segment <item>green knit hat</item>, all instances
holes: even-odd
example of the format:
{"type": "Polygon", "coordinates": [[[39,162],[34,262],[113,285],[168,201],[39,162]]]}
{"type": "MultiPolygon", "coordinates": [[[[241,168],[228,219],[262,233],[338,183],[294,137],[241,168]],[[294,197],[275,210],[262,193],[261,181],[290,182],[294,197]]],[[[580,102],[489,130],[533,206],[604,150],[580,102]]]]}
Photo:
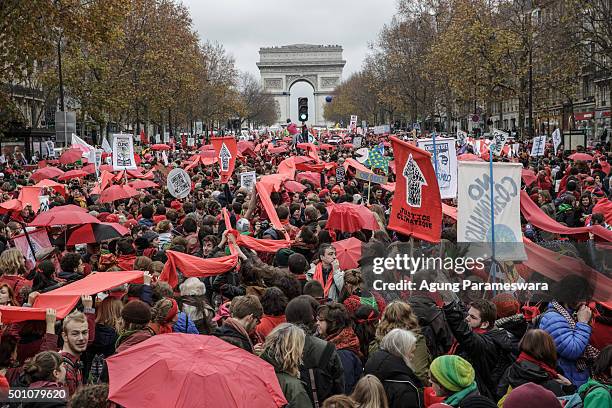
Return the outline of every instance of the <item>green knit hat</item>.
{"type": "Polygon", "coordinates": [[[471,364],[461,357],[454,355],[445,355],[435,358],[430,366],[430,371],[436,382],[448,390],[453,392],[457,392],[467,387],[473,383],[475,377],[475,373],[471,364]]]}

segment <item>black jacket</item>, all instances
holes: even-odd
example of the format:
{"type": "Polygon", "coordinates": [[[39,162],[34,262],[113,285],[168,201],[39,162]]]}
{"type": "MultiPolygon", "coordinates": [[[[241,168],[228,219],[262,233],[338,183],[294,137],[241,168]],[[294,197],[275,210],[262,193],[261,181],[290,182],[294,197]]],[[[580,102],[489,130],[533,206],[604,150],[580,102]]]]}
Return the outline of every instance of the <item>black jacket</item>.
{"type": "Polygon", "coordinates": [[[233,327],[229,325],[224,324],[215,331],[214,334],[217,337],[231,344],[241,348],[251,353],[254,353],[249,339],[233,327]]]}
{"type": "Polygon", "coordinates": [[[364,374],[374,374],[382,383],[386,393],[390,408],[418,408],[425,407],[423,396],[423,385],[413,372],[400,357],[397,357],[383,350],[379,350],[371,354],[365,366],[364,374]]]}
{"type": "Polygon", "coordinates": [[[430,354],[433,359],[439,356],[447,353],[451,346],[453,341],[453,337],[443,312],[436,304],[433,299],[425,295],[414,295],[409,298],[409,302],[412,307],[414,312],[418,319],[421,332],[425,337],[430,354]]]}
{"type": "Polygon", "coordinates": [[[497,391],[497,400],[501,399],[508,391],[509,385],[513,389],[526,383],[531,382],[539,385],[551,391],[558,397],[566,394],[563,389],[562,385],[553,379],[550,378],[547,372],[537,365],[529,361],[521,361],[519,362],[515,362],[506,370],[499,383],[497,391]]]}
{"type": "Polygon", "coordinates": [[[118,335],[114,328],[97,323],[95,330],[95,337],[93,343],[86,349],[81,358],[84,367],[83,371],[86,381],[90,372],[91,366],[95,356],[99,354],[103,355],[104,358],[111,356],[115,353],[115,345],[118,339],[118,335]]]}
{"type": "Polygon", "coordinates": [[[465,313],[460,303],[454,302],[443,307],[447,321],[452,332],[459,345],[456,353],[471,363],[476,373],[476,379],[480,393],[489,398],[494,399],[496,395],[498,382],[508,366],[518,358],[518,350],[512,335],[505,330],[497,328],[492,329],[483,334],[474,333],[465,320],[465,313]]]}
{"type": "Polygon", "coordinates": [[[312,389],[310,382],[309,369],[317,369],[323,373],[319,376],[325,378],[323,385],[319,384],[316,385],[319,404],[322,406],[323,401],[330,396],[344,393],[345,386],[344,379],[344,370],[338,353],[332,345],[332,351],[327,361],[322,361],[325,350],[330,343],[326,341],[310,335],[306,335],[305,340],[302,358],[303,362],[300,368],[300,379],[305,383],[305,387],[311,401],[313,400],[312,389]]]}

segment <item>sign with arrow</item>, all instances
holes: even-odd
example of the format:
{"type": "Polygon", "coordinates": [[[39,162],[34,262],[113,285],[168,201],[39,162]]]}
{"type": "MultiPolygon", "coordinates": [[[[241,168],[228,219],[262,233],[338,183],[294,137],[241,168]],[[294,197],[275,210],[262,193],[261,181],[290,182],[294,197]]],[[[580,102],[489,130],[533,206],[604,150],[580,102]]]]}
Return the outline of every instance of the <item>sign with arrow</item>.
{"type": "Polygon", "coordinates": [[[220,160],[221,171],[226,173],[229,169],[230,165],[230,161],[232,157],[232,155],[229,149],[225,143],[223,143],[220,151],[218,157],[220,160]]]}
{"type": "Polygon", "coordinates": [[[236,158],[238,154],[237,146],[237,142],[234,136],[226,136],[222,137],[215,137],[210,140],[215,150],[215,155],[219,160],[221,180],[222,183],[227,183],[231,177],[234,169],[236,158]]]}
{"type": "Polygon", "coordinates": [[[422,203],[422,190],[423,186],[427,186],[426,180],[418,164],[414,159],[412,154],[410,154],[402,173],[405,179],[406,185],[406,203],[410,206],[416,208],[420,208],[422,203]]]}

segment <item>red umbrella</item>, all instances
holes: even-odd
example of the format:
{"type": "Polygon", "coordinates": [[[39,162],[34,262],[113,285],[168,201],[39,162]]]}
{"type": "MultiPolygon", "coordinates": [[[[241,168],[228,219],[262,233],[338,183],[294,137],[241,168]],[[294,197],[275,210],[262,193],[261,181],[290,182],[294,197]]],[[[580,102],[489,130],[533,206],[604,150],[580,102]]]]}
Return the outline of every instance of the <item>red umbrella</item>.
{"type": "Polygon", "coordinates": [[[351,143],[345,143],[344,142],[343,147],[348,148],[352,148],[355,146],[351,143]]]}
{"type": "Polygon", "coordinates": [[[336,148],[333,145],[324,143],[319,146],[319,148],[322,150],[333,150],[336,148]]]}
{"type": "Polygon", "coordinates": [[[153,144],[151,147],[151,149],[155,151],[170,150],[170,146],[166,144],[153,144]]]}
{"type": "Polygon", "coordinates": [[[389,182],[385,184],[381,184],[381,187],[386,190],[390,192],[394,192],[395,190],[396,182],[389,182]]]}
{"type": "Polygon", "coordinates": [[[99,223],[97,224],[86,224],[75,228],[68,232],[66,245],[74,245],[84,243],[102,242],[103,241],[121,237],[129,233],[129,229],[117,223],[99,223]]]}
{"type": "Polygon", "coordinates": [[[332,230],[338,230],[351,233],[364,229],[371,230],[379,230],[380,227],[373,214],[366,206],[349,203],[342,203],[340,204],[332,204],[329,208],[329,214],[326,228],[332,230]]]}
{"type": "Polygon", "coordinates": [[[340,268],[343,270],[358,268],[358,262],[362,254],[362,246],[363,242],[356,238],[353,237],[332,243],[332,245],[336,250],[336,256],[338,260],[340,268]]]}
{"type": "Polygon", "coordinates": [[[292,142],[293,140],[293,138],[291,137],[284,137],[282,140],[286,142],[292,142]]]}
{"type": "Polygon", "coordinates": [[[585,153],[575,153],[567,157],[571,160],[578,161],[591,161],[593,160],[593,156],[590,155],[585,153]]]}
{"type": "Polygon", "coordinates": [[[0,213],[4,214],[5,213],[13,211],[20,211],[23,209],[23,205],[21,201],[17,199],[12,199],[1,203],[0,204],[0,213]]]}
{"type": "Polygon", "coordinates": [[[76,170],[72,170],[68,171],[58,178],[60,180],[64,181],[69,180],[75,178],[80,178],[85,177],[89,174],[85,171],[78,169],[74,169],[76,170]]]}
{"type": "Polygon", "coordinates": [[[72,148],[66,151],[61,155],[59,160],[61,164],[70,164],[74,163],[79,160],[82,160],[82,156],[83,152],[79,149],[75,148],[72,148]]]}
{"type": "Polygon", "coordinates": [[[88,174],[94,174],[95,172],[95,164],[91,163],[85,166],[81,169],[82,171],[87,173],[88,174]]]}
{"type": "Polygon", "coordinates": [[[537,181],[537,177],[534,171],[529,169],[522,169],[521,173],[521,177],[524,182],[525,182],[526,186],[529,186],[537,181]]]}
{"type": "Polygon", "coordinates": [[[33,186],[36,187],[44,187],[42,188],[50,187],[50,188],[64,196],[66,195],[66,189],[65,185],[48,179],[43,179],[33,186]]]}
{"type": "Polygon", "coordinates": [[[473,154],[469,153],[465,153],[458,156],[457,157],[458,160],[461,161],[484,161],[483,159],[473,154]]]}
{"type": "Polygon", "coordinates": [[[298,182],[292,180],[288,180],[284,182],[285,191],[286,190],[291,193],[299,192],[303,192],[306,188],[306,186],[298,182]]]}
{"type": "Polygon", "coordinates": [[[152,181],[146,180],[137,180],[128,183],[129,186],[135,189],[139,189],[152,188],[158,187],[158,184],[152,181]]]}
{"type": "Polygon", "coordinates": [[[67,205],[63,206],[55,207],[38,215],[28,226],[41,226],[43,227],[55,225],[75,225],[93,223],[98,223],[101,221],[87,213],[87,210],[75,205],[67,205]]]}
{"type": "Polygon", "coordinates": [[[213,145],[211,144],[206,144],[208,145],[204,145],[199,149],[203,152],[204,151],[210,150],[214,151],[215,150],[213,145]]]}
{"type": "Polygon", "coordinates": [[[99,168],[100,172],[104,171],[113,172],[114,172],[114,169],[112,165],[104,164],[106,165],[101,165],[99,168]]]}
{"type": "Polygon", "coordinates": [[[288,150],[287,146],[282,146],[278,147],[274,147],[268,148],[268,152],[272,154],[286,153],[288,150]]]}
{"type": "Polygon", "coordinates": [[[193,408],[200,407],[231,408],[269,408],[285,406],[286,402],[272,366],[256,355],[247,352],[213,336],[197,336],[180,333],[172,333],[154,336],[123,351],[107,359],[109,375],[109,400],[127,408],[142,407],[145,400],[149,406],[193,408]]]}
{"type": "Polygon", "coordinates": [[[58,177],[64,174],[64,171],[56,167],[52,167],[48,166],[41,169],[37,170],[32,174],[31,179],[38,182],[44,179],[50,179],[58,177]]]}
{"type": "Polygon", "coordinates": [[[108,203],[123,199],[125,199],[136,196],[140,194],[138,191],[131,187],[126,185],[113,185],[104,190],[100,195],[99,202],[104,203],[108,203]]]}
{"type": "Polygon", "coordinates": [[[313,184],[314,187],[319,188],[321,187],[321,175],[318,173],[313,172],[309,171],[305,171],[297,174],[296,179],[296,181],[300,182],[304,180],[305,180],[313,184]]]}

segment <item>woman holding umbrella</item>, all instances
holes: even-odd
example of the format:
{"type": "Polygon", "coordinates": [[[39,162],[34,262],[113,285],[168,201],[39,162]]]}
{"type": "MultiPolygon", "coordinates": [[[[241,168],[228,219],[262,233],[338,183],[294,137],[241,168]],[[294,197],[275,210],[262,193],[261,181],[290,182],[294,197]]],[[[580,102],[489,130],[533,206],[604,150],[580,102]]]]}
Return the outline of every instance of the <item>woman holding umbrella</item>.
{"type": "Polygon", "coordinates": [[[283,323],[276,327],[266,338],[263,348],[262,358],[273,366],[283,393],[287,401],[289,406],[297,408],[311,408],[312,404],[308,396],[304,387],[299,378],[299,368],[304,347],[305,338],[305,334],[303,330],[297,326],[290,323],[283,323]]]}

